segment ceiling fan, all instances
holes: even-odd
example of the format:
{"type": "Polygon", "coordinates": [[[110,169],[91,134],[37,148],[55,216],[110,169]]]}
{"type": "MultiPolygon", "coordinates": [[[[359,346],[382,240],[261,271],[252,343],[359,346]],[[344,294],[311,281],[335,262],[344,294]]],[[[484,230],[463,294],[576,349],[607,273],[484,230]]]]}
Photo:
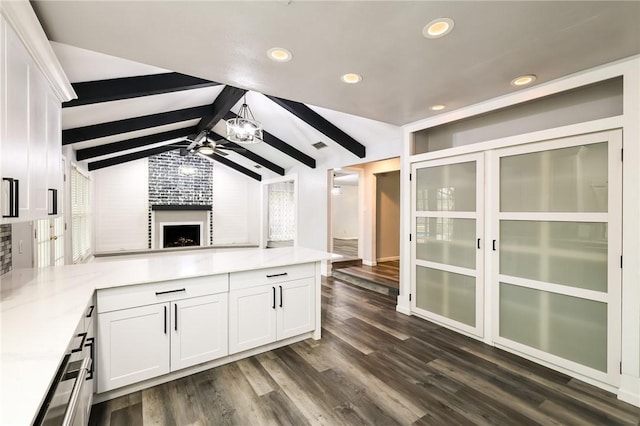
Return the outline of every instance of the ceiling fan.
{"type": "Polygon", "coordinates": [[[180,148],[180,154],[184,156],[197,153],[207,156],[219,155],[224,156],[228,155],[228,153],[224,151],[246,152],[246,149],[238,146],[228,146],[228,144],[236,145],[221,136],[216,140],[213,136],[220,136],[212,132],[208,131],[198,141],[187,138],[184,141],[189,143],[188,147],[182,144],[175,146],[180,148]]]}

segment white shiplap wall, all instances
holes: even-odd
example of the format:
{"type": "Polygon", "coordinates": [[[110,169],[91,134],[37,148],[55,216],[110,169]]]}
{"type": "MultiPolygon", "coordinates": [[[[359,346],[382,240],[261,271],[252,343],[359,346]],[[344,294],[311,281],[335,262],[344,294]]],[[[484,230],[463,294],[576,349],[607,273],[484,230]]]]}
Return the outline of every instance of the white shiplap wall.
{"type": "Polygon", "coordinates": [[[260,238],[259,234],[260,218],[260,183],[226,167],[214,163],[213,176],[213,244],[258,244],[260,238]]]}
{"type": "Polygon", "coordinates": [[[94,201],[93,208],[95,247],[95,253],[118,251],[139,250],[147,248],[148,240],[148,162],[146,158],[102,169],[92,172],[94,187],[94,201]]]}

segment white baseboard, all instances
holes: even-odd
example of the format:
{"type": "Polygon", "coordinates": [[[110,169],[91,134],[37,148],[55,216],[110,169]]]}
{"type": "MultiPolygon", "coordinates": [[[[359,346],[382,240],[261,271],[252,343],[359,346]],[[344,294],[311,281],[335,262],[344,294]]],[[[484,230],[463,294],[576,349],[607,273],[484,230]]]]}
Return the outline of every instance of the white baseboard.
{"type": "Polygon", "coordinates": [[[617,394],[618,399],[625,402],[633,405],[640,408],[640,381],[637,377],[631,376],[627,374],[622,374],[620,377],[620,384],[618,389],[617,394]]]}
{"type": "Polygon", "coordinates": [[[377,260],[378,263],[383,262],[392,261],[396,261],[400,260],[400,257],[398,256],[389,256],[391,257],[379,258],[377,260]]]}
{"type": "Polygon", "coordinates": [[[362,260],[362,264],[366,265],[367,266],[376,266],[377,264],[377,262],[376,261],[362,260]]]}

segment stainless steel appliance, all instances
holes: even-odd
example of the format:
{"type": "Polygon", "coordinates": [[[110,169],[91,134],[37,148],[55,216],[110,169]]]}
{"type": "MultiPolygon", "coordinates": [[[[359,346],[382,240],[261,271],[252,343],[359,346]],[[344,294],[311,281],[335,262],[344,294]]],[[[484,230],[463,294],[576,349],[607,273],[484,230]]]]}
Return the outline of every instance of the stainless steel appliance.
{"type": "MultiPolygon", "coordinates": [[[[93,396],[93,373],[94,369],[92,360],[95,352],[91,320],[83,318],[76,330],[49,390],[34,423],[39,426],[66,426],[87,425],[93,396]]],[[[91,318],[93,311],[92,307],[86,318],[91,318]]]]}

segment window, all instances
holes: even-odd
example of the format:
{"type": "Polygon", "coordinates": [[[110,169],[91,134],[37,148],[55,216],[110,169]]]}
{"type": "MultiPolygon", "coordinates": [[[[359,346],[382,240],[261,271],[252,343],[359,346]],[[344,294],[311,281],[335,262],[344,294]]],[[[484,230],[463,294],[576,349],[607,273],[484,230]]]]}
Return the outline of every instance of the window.
{"type": "Polygon", "coordinates": [[[296,225],[295,214],[295,202],[294,181],[287,181],[285,182],[274,183],[268,185],[268,241],[281,243],[288,242],[284,245],[292,245],[295,237],[295,229],[296,225]]]}
{"type": "Polygon", "coordinates": [[[90,254],[91,248],[91,216],[89,196],[89,178],[87,177],[74,167],[71,172],[71,185],[72,245],[72,260],[74,264],[82,261],[90,254]]]}

